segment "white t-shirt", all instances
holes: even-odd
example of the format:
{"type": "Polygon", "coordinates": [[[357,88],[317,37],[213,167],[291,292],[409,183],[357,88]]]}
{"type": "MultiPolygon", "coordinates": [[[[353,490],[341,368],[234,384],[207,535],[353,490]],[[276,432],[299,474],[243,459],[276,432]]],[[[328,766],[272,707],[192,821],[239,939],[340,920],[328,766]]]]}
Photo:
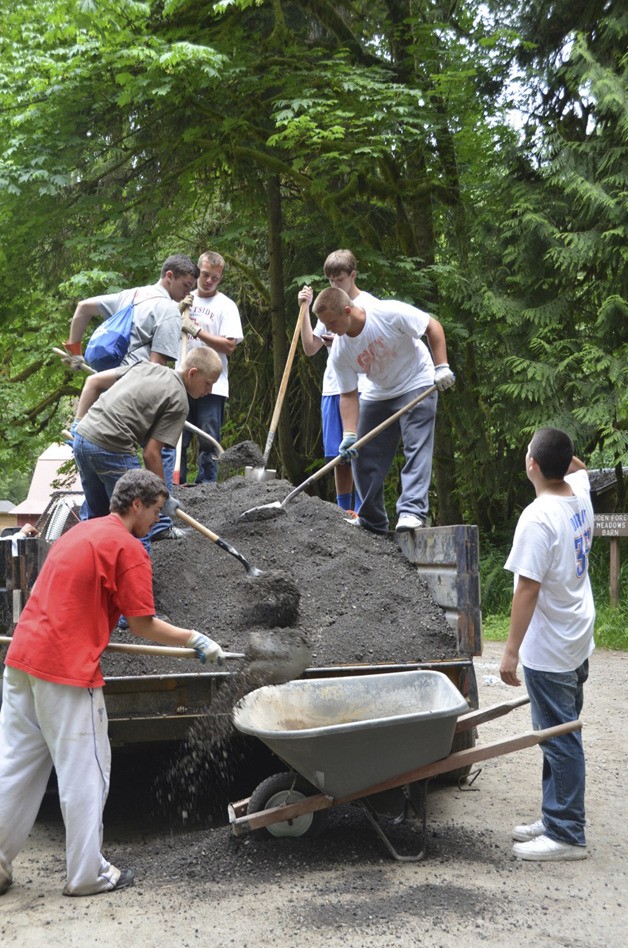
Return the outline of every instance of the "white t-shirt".
{"type": "MultiPolygon", "coordinates": [[[[195,290],[194,294],[194,301],[190,309],[190,318],[200,325],[202,329],[214,335],[235,339],[236,345],[243,341],[243,331],[239,311],[236,303],[223,293],[219,292],[210,297],[200,297],[195,290]]],[[[220,376],[212,388],[212,394],[228,397],[229,393],[228,372],[228,359],[225,353],[218,353],[223,367],[220,376]]],[[[188,352],[193,348],[206,345],[201,340],[188,336],[188,352]]]]}
{"type": "Polygon", "coordinates": [[[409,304],[393,300],[376,300],[362,305],[366,313],[365,325],[359,335],[352,338],[345,334],[335,339],[330,351],[330,361],[340,384],[341,392],[349,392],[356,388],[359,373],[365,373],[368,383],[360,393],[363,400],[381,400],[390,399],[419,388],[432,385],[434,381],[434,364],[425,345],[417,347],[414,342],[425,334],[431,316],[409,304]]]}
{"type": "MultiPolygon", "coordinates": [[[[342,394],[337,376],[334,370],[330,359],[331,347],[327,348],[327,363],[323,378],[322,391],[323,396],[342,394]]],[[[361,291],[352,301],[353,305],[364,308],[366,304],[373,304],[377,303],[377,299],[366,291],[361,291]]],[[[319,338],[328,333],[325,324],[318,320],[316,325],[313,331],[313,335],[319,338]]],[[[358,388],[361,392],[367,379],[361,374],[358,381],[358,388]]]]}
{"type": "Polygon", "coordinates": [[[594,519],[587,471],[581,470],[565,476],[575,495],[568,497],[545,494],[535,499],[522,513],[516,528],[512,548],[505,565],[515,576],[515,588],[519,574],[541,583],[537,604],[520,650],[520,659],[523,665],[536,670],[552,672],[573,671],[581,665],[594,649],[593,635],[595,610],[588,571],[588,557],[593,533],[594,519]]]}

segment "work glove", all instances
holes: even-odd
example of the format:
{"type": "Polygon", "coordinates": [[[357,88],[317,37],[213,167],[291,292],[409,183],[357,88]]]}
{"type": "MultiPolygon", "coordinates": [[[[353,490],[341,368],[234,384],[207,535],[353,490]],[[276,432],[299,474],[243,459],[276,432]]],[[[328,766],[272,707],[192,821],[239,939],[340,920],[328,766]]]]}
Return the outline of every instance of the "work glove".
{"type": "Polygon", "coordinates": [[[169,496],[163,506],[161,510],[161,514],[167,517],[171,518],[175,516],[177,509],[181,506],[178,500],[171,496],[169,496]]]}
{"type": "Polygon", "coordinates": [[[76,431],[77,427],[81,420],[75,417],[70,427],[69,432],[71,437],[65,440],[65,443],[72,448],[74,441],[73,441],[76,431]]]}
{"type": "Polygon", "coordinates": [[[183,300],[181,300],[178,305],[179,311],[183,315],[184,310],[190,308],[194,300],[193,294],[189,293],[183,300]]]}
{"type": "Polygon", "coordinates": [[[74,372],[81,371],[82,367],[87,364],[81,352],[81,343],[79,342],[72,343],[72,342],[67,341],[63,343],[67,355],[61,358],[63,364],[74,372]]]}
{"type": "Polygon", "coordinates": [[[353,446],[357,440],[357,433],[350,431],[343,431],[343,439],[339,446],[339,455],[346,461],[350,461],[358,457],[359,451],[353,446]]]}
{"type": "Polygon", "coordinates": [[[185,645],[194,649],[201,663],[204,664],[208,661],[211,663],[215,663],[220,666],[225,662],[225,655],[222,649],[217,643],[207,636],[197,631],[193,631],[185,645]]]}
{"type": "Polygon", "coordinates": [[[186,333],[194,338],[197,337],[201,330],[201,326],[194,322],[185,312],[182,317],[182,330],[186,333]]]}
{"type": "Polygon", "coordinates": [[[454,385],[455,381],[455,376],[447,363],[443,363],[435,366],[435,374],[434,383],[439,391],[443,391],[454,385]]]}

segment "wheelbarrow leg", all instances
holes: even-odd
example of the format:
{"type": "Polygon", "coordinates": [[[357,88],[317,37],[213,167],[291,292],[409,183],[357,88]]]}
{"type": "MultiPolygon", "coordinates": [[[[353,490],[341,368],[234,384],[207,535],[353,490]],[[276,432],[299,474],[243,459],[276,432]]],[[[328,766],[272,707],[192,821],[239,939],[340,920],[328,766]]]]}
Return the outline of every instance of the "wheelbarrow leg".
{"type": "MultiPolygon", "coordinates": [[[[410,802],[417,814],[420,810],[422,823],[420,846],[419,852],[412,854],[402,854],[394,847],[383,827],[379,816],[368,798],[362,798],[355,801],[360,805],[371,825],[391,855],[396,861],[405,862],[417,862],[423,859],[425,854],[427,810],[427,789],[428,781],[424,780],[411,788],[403,787],[406,795],[406,803],[403,816],[407,815],[407,803],[410,802]]],[[[406,820],[397,818],[393,822],[398,825],[406,820]]]]}

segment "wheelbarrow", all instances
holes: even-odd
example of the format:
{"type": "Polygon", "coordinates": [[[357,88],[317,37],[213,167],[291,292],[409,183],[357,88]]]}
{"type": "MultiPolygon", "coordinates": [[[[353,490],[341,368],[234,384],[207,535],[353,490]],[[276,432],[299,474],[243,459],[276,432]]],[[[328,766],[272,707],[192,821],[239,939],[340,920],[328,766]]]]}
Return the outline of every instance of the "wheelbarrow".
{"type": "MultiPolygon", "coordinates": [[[[529,702],[528,696],[470,712],[466,700],[446,675],[438,671],[417,670],[350,677],[292,681],[283,685],[262,687],[246,695],[234,708],[235,729],[259,739],[290,767],[290,772],[272,775],[255,789],[249,798],[229,805],[228,812],[232,833],[237,836],[250,832],[258,836],[299,837],[321,833],[330,807],[356,802],[393,858],[400,861],[418,861],[425,855],[427,785],[430,778],[528,747],[581,728],[579,720],[451,753],[454,735],[501,716],[529,702]],[[394,846],[369,798],[401,788],[405,799],[423,817],[419,851],[403,855],[394,846]]],[[[398,821],[406,819],[409,808],[407,804],[398,821]]]]}

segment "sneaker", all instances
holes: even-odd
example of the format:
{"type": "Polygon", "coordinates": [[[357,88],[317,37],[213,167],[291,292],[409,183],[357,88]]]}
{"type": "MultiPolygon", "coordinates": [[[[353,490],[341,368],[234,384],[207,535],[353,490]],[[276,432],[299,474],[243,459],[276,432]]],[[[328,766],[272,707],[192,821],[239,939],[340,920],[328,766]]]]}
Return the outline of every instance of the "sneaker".
{"type": "Polygon", "coordinates": [[[560,861],[579,860],[587,858],[587,850],[585,846],[574,845],[554,840],[544,835],[540,835],[530,841],[517,843],[513,847],[513,855],[519,859],[533,861],[560,861]]]}
{"type": "Polygon", "coordinates": [[[395,528],[397,532],[400,532],[418,529],[424,527],[424,523],[421,519],[414,515],[405,513],[399,516],[397,524],[395,528]]]}
{"type": "Polygon", "coordinates": [[[117,626],[119,629],[123,630],[127,630],[129,629],[129,625],[124,615],[121,615],[118,621],[117,626]]]}
{"type": "Polygon", "coordinates": [[[64,888],[62,894],[71,897],[80,897],[106,894],[133,886],[134,882],[134,874],[132,870],[128,869],[124,869],[120,871],[117,882],[107,889],[96,892],[80,892],[82,893],[71,892],[64,888]]]}
{"type": "Polygon", "coordinates": [[[361,525],[359,517],[354,514],[351,516],[343,518],[344,522],[350,525],[360,527],[361,525]]]}
{"type": "Polygon", "coordinates": [[[518,825],[513,828],[512,834],[512,838],[517,841],[526,842],[536,838],[544,834],[545,830],[544,824],[542,818],[533,823],[528,825],[518,825]]]}
{"type": "Polygon", "coordinates": [[[188,531],[174,526],[161,531],[151,537],[151,542],[155,542],[167,539],[183,539],[188,535],[188,531]]]}
{"type": "Polygon", "coordinates": [[[118,880],[109,891],[116,891],[133,886],[134,884],[134,872],[130,869],[122,869],[118,880]]]}
{"type": "Polygon", "coordinates": [[[3,872],[0,878],[0,895],[4,894],[8,891],[12,884],[13,880],[11,876],[7,876],[3,872]]]}

